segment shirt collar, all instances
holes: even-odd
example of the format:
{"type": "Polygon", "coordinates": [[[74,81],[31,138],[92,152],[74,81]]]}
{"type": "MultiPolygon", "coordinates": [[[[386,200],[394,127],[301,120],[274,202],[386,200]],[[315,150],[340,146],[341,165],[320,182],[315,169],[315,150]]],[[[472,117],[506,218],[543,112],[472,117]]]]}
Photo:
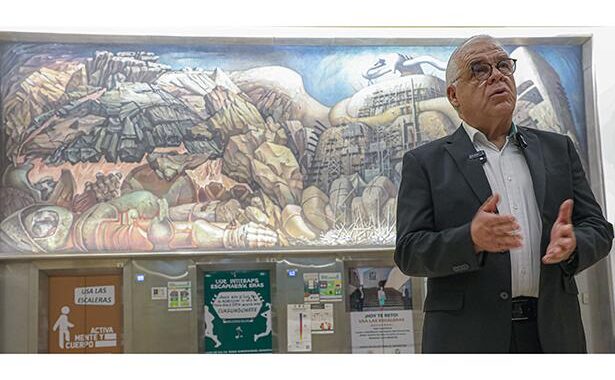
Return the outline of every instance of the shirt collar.
{"type": "MultiPolygon", "coordinates": [[[[484,143],[489,142],[485,134],[479,130],[473,127],[469,124],[463,120],[462,126],[472,142],[475,143],[477,139],[484,143]]],[[[507,139],[509,139],[513,136],[516,131],[516,127],[514,123],[513,123],[511,128],[508,134],[507,139]]]]}
{"type": "Polygon", "coordinates": [[[481,136],[486,139],[486,137],[482,132],[475,128],[469,125],[467,122],[463,121],[462,126],[472,142],[475,142],[476,137],[477,139],[477,135],[478,133],[480,137],[481,136]]]}

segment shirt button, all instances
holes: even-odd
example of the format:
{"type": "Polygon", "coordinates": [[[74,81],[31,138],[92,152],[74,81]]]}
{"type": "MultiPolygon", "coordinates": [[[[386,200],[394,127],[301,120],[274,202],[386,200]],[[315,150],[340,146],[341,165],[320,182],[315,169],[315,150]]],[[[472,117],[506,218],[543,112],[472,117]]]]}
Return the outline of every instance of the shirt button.
{"type": "Polygon", "coordinates": [[[503,292],[500,292],[499,296],[502,300],[506,300],[510,297],[509,296],[508,292],[504,291],[502,291],[503,292]]]}
{"type": "Polygon", "coordinates": [[[510,183],[512,181],[512,177],[508,176],[507,179],[510,183]]]}
{"type": "Polygon", "coordinates": [[[517,205],[513,205],[513,209],[516,210],[518,210],[518,206],[517,205]]]}

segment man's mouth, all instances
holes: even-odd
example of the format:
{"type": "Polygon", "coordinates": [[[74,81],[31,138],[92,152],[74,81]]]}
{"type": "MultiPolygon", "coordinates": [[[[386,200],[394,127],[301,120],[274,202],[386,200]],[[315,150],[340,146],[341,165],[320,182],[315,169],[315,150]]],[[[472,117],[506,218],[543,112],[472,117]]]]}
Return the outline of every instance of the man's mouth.
{"type": "Polygon", "coordinates": [[[489,97],[498,96],[500,96],[508,94],[508,90],[505,88],[500,88],[495,90],[490,93],[489,97]]]}

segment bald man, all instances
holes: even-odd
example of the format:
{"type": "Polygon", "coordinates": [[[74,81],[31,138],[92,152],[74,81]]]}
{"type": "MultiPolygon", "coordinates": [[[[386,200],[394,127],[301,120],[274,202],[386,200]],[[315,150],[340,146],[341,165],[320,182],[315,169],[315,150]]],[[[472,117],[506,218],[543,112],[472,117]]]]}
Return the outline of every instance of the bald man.
{"type": "Polygon", "coordinates": [[[428,278],[422,348],[425,353],[463,352],[496,353],[587,352],[574,276],[604,258],[612,248],[613,226],[606,221],[590,189],[578,155],[569,136],[520,127],[511,122],[517,99],[514,73],[517,63],[496,40],[489,36],[482,35],[470,38],[460,45],[451,56],[446,70],[447,98],[462,119],[462,125],[451,135],[405,153],[397,207],[397,235],[395,262],[404,274],[428,278]]]}

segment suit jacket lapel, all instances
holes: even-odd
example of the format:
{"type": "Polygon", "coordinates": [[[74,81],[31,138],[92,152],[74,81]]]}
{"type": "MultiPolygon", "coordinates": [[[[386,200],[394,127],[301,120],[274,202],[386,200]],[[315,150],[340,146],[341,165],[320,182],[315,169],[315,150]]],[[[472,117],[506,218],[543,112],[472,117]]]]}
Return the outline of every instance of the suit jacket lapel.
{"type": "Polygon", "coordinates": [[[533,133],[531,129],[518,127],[527,141],[527,148],[522,150],[529,168],[532,179],[534,191],[540,215],[543,213],[545,193],[546,189],[546,176],[543,153],[539,138],[533,133]]]}
{"type": "Polygon", "coordinates": [[[477,159],[470,160],[469,157],[471,154],[476,153],[476,149],[465,131],[461,125],[449,138],[446,142],[445,148],[453,158],[460,171],[478,199],[481,204],[493,193],[482,167],[482,163],[477,159]]]}

